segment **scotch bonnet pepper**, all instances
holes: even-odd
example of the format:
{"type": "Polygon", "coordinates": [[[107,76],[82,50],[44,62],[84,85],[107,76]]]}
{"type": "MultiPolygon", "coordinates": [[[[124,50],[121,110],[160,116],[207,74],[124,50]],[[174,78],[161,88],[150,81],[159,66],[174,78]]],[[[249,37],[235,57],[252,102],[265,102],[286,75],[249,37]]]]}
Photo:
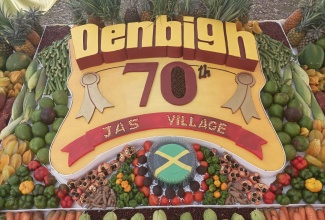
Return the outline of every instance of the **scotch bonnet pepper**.
{"type": "Polygon", "coordinates": [[[311,171],[307,168],[305,168],[299,172],[299,177],[300,177],[305,180],[311,178],[313,175],[311,171]]]}
{"type": "Polygon", "coordinates": [[[297,156],[292,160],[290,161],[291,165],[295,167],[298,171],[303,169],[306,168],[308,164],[307,163],[306,159],[305,159],[301,156],[297,156]]]}
{"type": "Polygon", "coordinates": [[[276,181],[283,185],[283,186],[287,186],[290,185],[291,178],[289,174],[287,173],[278,173],[276,176],[276,181]]]}
{"type": "Polygon", "coordinates": [[[21,177],[24,177],[28,175],[30,171],[28,168],[28,167],[22,165],[17,169],[16,174],[21,177]]]}
{"type": "Polygon", "coordinates": [[[286,167],[284,171],[290,175],[292,177],[297,177],[299,173],[299,172],[294,166],[290,165],[286,167]]]}
{"type": "Polygon", "coordinates": [[[273,204],[276,198],[276,196],[272,191],[268,190],[267,191],[267,192],[263,194],[263,201],[267,204],[273,204]]]}
{"type": "Polygon", "coordinates": [[[281,205],[287,205],[291,203],[291,201],[289,197],[287,197],[289,196],[285,194],[281,194],[276,196],[276,201],[281,205]]]}
{"type": "Polygon", "coordinates": [[[22,195],[19,199],[18,204],[19,202],[19,207],[23,209],[31,209],[33,207],[34,203],[34,199],[33,195],[29,194],[30,195],[22,195]]]}
{"type": "Polygon", "coordinates": [[[322,204],[324,204],[325,202],[325,191],[324,190],[320,190],[322,191],[318,192],[318,201],[322,204]]]}
{"type": "Polygon", "coordinates": [[[39,209],[43,209],[46,208],[47,204],[47,197],[43,195],[39,195],[39,196],[34,197],[34,203],[35,207],[39,209]]]}
{"type": "Polygon", "coordinates": [[[288,190],[286,194],[287,194],[287,195],[290,199],[291,203],[295,204],[299,203],[302,198],[302,194],[301,194],[300,190],[299,190],[292,188],[288,190]]]}
{"type": "Polygon", "coordinates": [[[314,178],[310,178],[305,181],[305,185],[306,189],[307,189],[312,192],[317,192],[321,191],[323,186],[321,182],[318,180],[314,178]]]}
{"type": "Polygon", "coordinates": [[[35,182],[31,181],[28,180],[23,182],[19,185],[19,189],[22,194],[28,194],[32,192],[34,188],[34,183],[35,182]]]}
{"type": "Polygon", "coordinates": [[[294,177],[296,178],[292,178],[291,183],[292,188],[294,189],[301,190],[305,188],[305,181],[300,177],[294,177]]]}
{"type": "Polygon", "coordinates": [[[305,203],[309,204],[313,204],[317,201],[318,197],[318,193],[309,191],[308,189],[304,189],[303,191],[302,189],[302,198],[305,203]]]}

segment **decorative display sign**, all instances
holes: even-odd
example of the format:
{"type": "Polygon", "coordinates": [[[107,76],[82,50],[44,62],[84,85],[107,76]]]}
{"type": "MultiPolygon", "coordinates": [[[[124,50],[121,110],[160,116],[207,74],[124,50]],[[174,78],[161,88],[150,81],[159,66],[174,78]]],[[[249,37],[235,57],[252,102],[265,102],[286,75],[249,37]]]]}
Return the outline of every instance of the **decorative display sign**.
{"type": "Polygon", "coordinates": [[[204,18],[195,19],[191,17],[184,17],[184,22],[167,21],[167,16],[161,16],[154,22],[139,22],[109,26],[100,30],[97,26],[89,24],[72,28],[71,32],[70,53],[73,70],[67,84],[72,94],[72,105],[51,147],[51,164],[58,173],[67,176],[81,171],[100,155],[106,154],[111,157],[109,151],[118,146],[143,138],[152,139],[156,136],[176,136],[200,139],[214,144],[244,159],[257,169],[267,171],[276,171],[281,169],[286,161],[282,146],[262,106],[259,95],[265,80],[260,68],[254,36],[244,31],[237,32],[235,24],[204,18]]]}

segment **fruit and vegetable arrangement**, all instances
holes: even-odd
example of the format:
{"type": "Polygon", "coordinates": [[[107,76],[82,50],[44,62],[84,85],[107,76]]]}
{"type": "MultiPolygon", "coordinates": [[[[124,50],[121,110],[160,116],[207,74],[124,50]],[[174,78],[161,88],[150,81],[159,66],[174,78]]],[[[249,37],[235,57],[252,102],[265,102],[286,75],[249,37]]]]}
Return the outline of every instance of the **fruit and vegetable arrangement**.
{"type": "MultiPolygon", "coordinates": [[[[325,96],[324,91],[325,75],[324,58],[325,40],[324,17],[324,1],[313,1],[309,4],[301,0],[298,9],[284,22],[283,29],[290,44],[281,38],[282,29],[277,27],[276,31],[267,31],[267,26],[271,26],[270,22],[259,23],[255,21],[249,21],[248,12],[252,4],[250,1],[235,1],[228,5],[229,9],[220,14],[217,3],[212,0],[203,5],[194,0],[193,8],[188,7],[189,1],[183,0],[176,1],[174,6],[166,7],[155,0],[151,0],[151,4],[141,4],[142,10],[139,14],[135,3],[129,4],[124,16],[125,22],[133,22],[151,20],[158,14],[167,13],[170,18],[181,19],[183,15],[200,16],[235,22],[238,30],[248,31],[254,34],[256,40],[264,75],[267,81],[260,95],[262,103],[285,151],[287,163],[284,170],[276,175],[274,182],[269,184],[263,183],[258,173],[253,173],[240,164],[228,152],[217,152],[192,142],[197,158],[196,176],[187,186],[174,189],[161,187],[148,174],[146,157],[152,144],[149,140],[139,146],[126,146],[114,160],[104,162],[81,178],[60,184],[50,172],[49,157],[49,147],[69,109],[67,80],[71,71],[68,47],[69,34],[54,40],[36,50],[42,30],[38,22],[41,12],[36,8],[10,15],[1,8],[0,19],[3,23],[0,28],[5,34],[0,34],[0,138],[1,142],[0,161],[0,208],[8,210],[23,210],[17,213],[9,212],[5,214],[6,219],[45,219],[44,213],[39,211],[31,212],[23,209],[51,209],[81,207],[85,209],[86,213],[62,210],[53,210],[46,214],[46,219],[90,219],[90,215],[100,215],[95,209],[118,209],[104,213],[97,219],[145,219],[148,215],[145,210],[132,209],[127,214],[120,210],[125,207],[158,206],[184,206],[176,212],[175,219],[215,219],[219,218],[238,219],[324,219],[324,210],[310,205],[290,207],[285,206],[292,204],[325,204],[325,174],[324,170],[325,156],[325,96]],[[239,205],[265,205],[259,209],[250,209],[227,212],[215,209],[196,208],[199,212],[195,213],[186,205],[239,205]],[[297,56],[291,49],[290,45],[298,50],[297,56]]],[[[69,1],[77,25],[88,22],[103,26],[116,22],[117,16],[109,16],[99,7],[87,8],[87,0],[69,1]]],[[[151,219],[171,219],[168,214],[174,211],[163,208],[158,210],[149,210],[151,219]]],[[[120,5],[119,1],[113,1],[115,7],[120,5]]]]}

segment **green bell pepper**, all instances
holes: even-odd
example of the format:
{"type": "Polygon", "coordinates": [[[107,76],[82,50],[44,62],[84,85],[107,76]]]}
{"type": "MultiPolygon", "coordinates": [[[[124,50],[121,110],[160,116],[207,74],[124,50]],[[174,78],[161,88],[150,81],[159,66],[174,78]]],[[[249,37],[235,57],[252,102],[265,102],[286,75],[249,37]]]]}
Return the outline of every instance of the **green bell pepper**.
{"type": "Polygon", "coordinates": [[[276,196],[276,201],[281,205],[287,205],[291,203],[291,201],[288,195],[284,194],[280,194],[276,196]]]}
{"type": "Polygon", "coordinates": [[[303,50],[298,54],[298,58],[300,65],[307,65],[308,67],[308,69],[320,69],[323,63],[324,59],[324,52],[322,48],[322,47],[319,46],[312,43],[311,43],[307,45],[303,48],[303,50]]]}
{"type": "Polygon", "coordinates": [[[32,194],[28,194],[26,195],[22,195],[19,199],[19,207],[22,209],[31,209],[33,207],[34,203],[34,196],[32,194]]]}
{"type": "Polygon", "coordinates": [[[296,178],[292,178],[291,181],[291,185],[293,189],[301,190],[305,188],[305,181],[300,177],[294,177],[296,178]]]}
{"type": "Polygon", "coordinates": [[[310,178],[314,175],[313,174],[308,168],[306,168],[302,169],[299,173],[299,177],[300,177],[305,180],[310,178]]]}
{"type": "Polygon", "coordinates": [[[4,185],[0,185],[0,196],[1,198],[5,198],[5,197],[9,196],[10,192],[10,190],[11,186],[8,184],[2,184],[4,185]]]}
{"type": "Polygon", "coordinates": [[[58,208],[60,203],[60,199],[57,197],[56,196],[49,198],[47,201],[47,208],[58,208]]]}
{"type": "Polygon", "coordinates": [[[10,196],[14,197],[18,197],[22,195],[19,189],[19,185],[14,185],[12,186],[11,187],[10,192],[10,196]]]}
{"type": "Polygon", "coordinates": [[[27,166],[25,166],[21,165],[16,171],[16,174],[21,177],[25,177],[25,176],[29,175],[30,171],[27,166]]]}
{"type": "Polygon", "coordinates": [[[313,175],[313,177],[317,178],[320,173],[320,168],[318,168],[318,167],[313,165],[309,165],[308,168],[313,175]]]}
{"type": "Polygon", "coordinates": [[[39,209],[43,209],[46,208],[47,204],[47,197],[43,195],[39,195],[35,197],[34,198],[34,203],[35,207],[39,209]]]}
{"type": "Polygon", "coordinates": [[[34,191],[33,189],[32,193],[34,196],[43,195],[43,194],[45,187],[44,185],[40,184],[35,184],[34,187],[34,191]]]}
{"type": "Polygon", "coordinates": [[[45,187],[44,192],[43,191],[44,197],[45,195],[48,199],[54,196],[55,196],[55,187],[52,185],[45,187]]]}
{"type": "Polygon", "coordinates": [[[0,197],[0,210],[3,209],[4,209],[5,205],[6,199],[0,197]]]}
{"type": "Polygon", "coordinates": [[[12,210],[17,210],[19,207],[18,198],[13,197],[9,196],[11,197],[6,198],[5,207],[5,209],[12,210]]]}
{"type": "Polygon", "coordinates": [[[324,190],[320,190],[322,191],[318,192],[318,200],[321,204],[325,204],[325,191],[324,190]]]}
{"type": "Polygon", "coordinates": [[[287,194],[287,195],[290,199],[291,203],[295,204],[299,203],[302,198],[302,194],[301,194],[300,190],[292,188],[288,190],[286,194],[287,194]]]}
{"type": "Polygon", "coordinates": [[[325,183],[325,172],[320,172],[317,178],[321,183],[322,181],[323,186],[325,183]]]}
{"type": "Polygon", "coordinates": [[[303,201],[307,203],[308,204],[313,204],[317,201],[318,197],[318,193],[309,191],[310,190],[304,189],[302,191],[302,197],[303,201]]]}
{"type": "Polygon", "coordinates": [[[11,186],[14,185],[19,185],[20,183],[20,177],[18,175],[14,174],[15,175],[10,176],[8,180],[8,182],[11,186]]]}

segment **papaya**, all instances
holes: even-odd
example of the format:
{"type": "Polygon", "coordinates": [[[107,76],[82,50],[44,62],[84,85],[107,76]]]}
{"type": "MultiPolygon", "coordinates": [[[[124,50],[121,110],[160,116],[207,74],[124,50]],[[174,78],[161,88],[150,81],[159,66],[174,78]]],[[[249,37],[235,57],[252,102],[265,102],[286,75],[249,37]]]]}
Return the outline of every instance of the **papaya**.
{"type": "Polygon", "coordinates": [[[6,69],[6,62],[8,57],[5,55],[0,55],[0,70],[5,71],[6,69]]]}
{"type": "Polygon", "coordinates": [[[6,68],[8,71],[12,71],[26,69],[32,60],[29,55],[26,54],[22,52],[16,52],[12,54],[8,57],[8,58],[6,62],[6,68]]]}
{"type": "Polygon", "coordinates": [[[308,67],[308,69],[316,69],[316,70],[322,67],[324,60],[324,50],[319,46],[312,43],[306,45],[303,49],[298,55],[298,58],[300,65],[307,65],[308,67]]]}

